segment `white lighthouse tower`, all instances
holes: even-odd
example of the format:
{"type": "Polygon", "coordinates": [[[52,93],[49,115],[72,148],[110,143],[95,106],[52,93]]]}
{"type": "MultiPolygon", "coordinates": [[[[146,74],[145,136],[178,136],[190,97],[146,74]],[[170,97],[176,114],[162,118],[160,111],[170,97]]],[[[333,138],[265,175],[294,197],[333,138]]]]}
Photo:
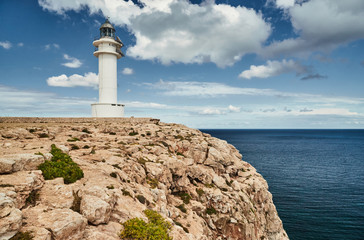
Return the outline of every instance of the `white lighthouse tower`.
{"type": "Polygon", "coordinates": [[[92,108],[92,117],[123,117],[124,113],[124,104],[117,104],[117,60],[124,56],[120,48],[124,45],[120,40],[115,34],[115,30],[111,23],[107,19],[104,24],[100,27],[100,38],[92,43],[96,48],[94,54],[99,60],[99,102],[97,103],[91,104],[92,108]]]}

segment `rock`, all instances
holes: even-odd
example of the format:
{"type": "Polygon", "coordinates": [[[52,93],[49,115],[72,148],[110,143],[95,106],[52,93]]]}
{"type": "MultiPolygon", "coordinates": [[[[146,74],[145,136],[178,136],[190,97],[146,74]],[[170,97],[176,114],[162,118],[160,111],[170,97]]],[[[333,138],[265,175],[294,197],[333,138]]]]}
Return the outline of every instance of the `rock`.
{"type": "Polygon", "coordinates": [[[1,217],[0,226],[0,239],[8,239],[15,235],[19,230],[21,228],[22,222],[22,213],[19,209],[13,208],[12,208],[8,215],[2,218],[1,217]]]}
{"type": "Polygon", "coordinates": [[[43,186],[44,180],[42,174],[40,170],[37,170],[33,171],[23,171],[17,172],[13,174],[7,175],[2,175],[0,179],[0,184],[3,185],[7,185],[16,192],[16,195],[15,204],[17,208],[22,208],[25,204],[25,202],[31,192],[35,191],[39,189],[43,186]]]}
{"type": "Polygon", "coordinates": [[[57,178],[55,179],[46,181],[41,189],[40,188],[39,195],[39,199],[44,205],[49,206],[53,208],[71,208],[74,198],[73,193],[77,191],[73,191],[73,185],[68,185],[64,184],[64,182],[63,178],[57,178]]]}
{"type": "MultiPolygon", "coordinates": [[[[36,118],[31,121],[42,122],[41,126],[32,122],[24,123],[24,127],[15,127],[3,124],[4,118],[0,118],[0,137],[4,140],[0,145],[0,186],[0,231],[8,239],[18,231],[33,231],[34,240],[82,239],[91,240],[98,239],[118,240],[122,227],[121,223],[133,218],[147,219],[143,211],[147,209],[153,209],[162,215],[164,219],[173,225],[170,234],[173,239],[202,240],[214,239],[219,240],[257,240],[261,239],[278,240],[287,240],[288,238],[268,190],[268,184],[260,174],[248,163],[241,160],[242,156],[231,144],[179,124],[168,124],[148,119],[129,118],[113,119],[70,118],[50,119],[36,118]],[[33,153],[49,149],[53,143],[69,155],[84,171],[84,177],[74,183],[66,185],[61,178],[44,181],[40,171],[35,170],[40,162],[51,159],[52,155],[46,152],[42,157],[33,153]],[[67,142],[73,136],[82,140],[75,143],[67,142]],[[30,196],[36,200],[25,206],[26,199],[30,196]],[[39,138],[39,133],[47,133],[50,138],[39,138]],[[80,149],[70,151],[72,144],[77,144],[80,149]],[[129,136],[129,132],[139,132],[134,136],[129,136]],[[86,128],[91,134],[82,131],[86,128]]],[[[20,123],[22,118],[16,118],[20,123]]]]}
{"type": "Polygon", "coordinates": [[[54,240],[63,240],[82,239],[87,224],[87,220],[81,215],[69,209],[55,209],[51,210],[43,206],[40,205],[26,211],[25,215],[27,219],[27,225],[34,226],[40,228],[44,228],[51,232],[54,240]]]}
{"type": "Polygon", "coordinates": [[[81,203],[81,207],[80,207],[82,215],[87,218],[88,221],[93,224],[96,225],[103,223],[107,223],[109,221],[111,212],[111,206],[106,202],[97,197],[90,195],[84,195],[82,198],[81,203]]]}
{"type": "Polygon", "coordinates": [[[41,155],[29,154],[16,154],[12,155],[8,155],[0,158],[0,173],[10,173],[25,170],[27,171],[32,170],[36,170],[40,164],[44,162],[45,158],[41,155]]]}

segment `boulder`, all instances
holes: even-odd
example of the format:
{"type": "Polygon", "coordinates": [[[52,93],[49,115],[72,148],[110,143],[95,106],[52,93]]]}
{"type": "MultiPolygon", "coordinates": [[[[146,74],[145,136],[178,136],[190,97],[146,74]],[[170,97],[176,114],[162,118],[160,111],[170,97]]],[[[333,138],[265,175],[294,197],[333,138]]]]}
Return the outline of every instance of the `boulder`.
{"type": "Polygon", "coordinates": [[[29,154],[12,154],[14,155],[9,155],[1,157],[0,160],[0,173],[10,173],[24,170],[27,171],[32,170],[36,170],[40,164],[44,162],[45,158],[41,155],[29,154]]]}

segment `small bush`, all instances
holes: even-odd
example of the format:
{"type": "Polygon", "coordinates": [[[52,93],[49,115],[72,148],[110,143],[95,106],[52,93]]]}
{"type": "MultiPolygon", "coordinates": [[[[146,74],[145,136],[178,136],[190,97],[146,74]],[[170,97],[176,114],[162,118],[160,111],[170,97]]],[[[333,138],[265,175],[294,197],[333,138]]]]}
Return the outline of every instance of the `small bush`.
{"type": "Polygon", "coordinates": [[[144,213],[148,219],[148,224],[143,220],[139,218],[134,218],[127,221],[123,223],[124,229],[120,234],[120,239],[128,239],[149,240],[173,240],[169,235],[169,231],[171,228],[171,224],[163,219],[161,215],[156,212],[152,210],[145,210],[144,213]]]}
{"type": "Polygon", "coordinates": [[[29,195],[26,199],[26,204],[29,205],[35,206],[36,203],[39,199],[39,195],[38,190],[34,190],[32,191],[31,191],[29,195]]]}
{"type": "Polygon", "coordinates": [[[74,144],[71,145],[71,150],[76,150],[80,149],[79,146],[78,146],[74,144]]]}
{"type": "Polygon", "coordinates": [[[109,132],[109,135],[116,135],[116,133],[114,132],[109,132]]]}
{"type": "Polygon", "coordinates": [[[49,138],[49,135],[46,133],[41,133],[37,135],[39,136],[37,137],[42,138],[49,138]]]}
{"type": "Polygon", "coordinates": [[[187,210],[184,204],[182,204],[175,207],[178,208],[180,210],[182,211],[180,212],[186,213],[187,211],[187,210]]]}
{"type": "Polygon", "coordinates": [[[215,214],[217,213],[216,209],[212,207],[206,209],[206,214],[210,215],[215,214]]]}
{"type": "Polygon", "coordinates": [[[146,199],[143,195],[137,195],[136,197],[140,203],[145,204],[147,200],[146,199]]]}
{"type": "Polygon", "coordinates": [[[50,152],[53,156],[50,161],[46,160],[46,161],[39,165],[38,169],[42,171],[43,176],[45,180],[49,180],[54,179],[60,177],[64,177],[64,183],[67,184],[73,183],[80,179],[84,176],[82,169],[74,162],[68,154],[62,152],[62,150],[58,148],[53,144],[51,146],[51,152],[50,152]]]}
{"type": "Polygon", "coordinates": [[[87,128],[83,128],[82,131],[82,132],[90,134],[93,132],[90,132],[87,128]]]}
{"type": "Polygon", "coordinates": [[[32,234],[29,232],[19,232],[11,238],[9,239],[12,240],[32,240],[33,238],[32,234]]]}
{"type": "Polygon", "coordinates": [[[67,142],[73,142],[80,141],[80,139],[76,137],[74,137],[72,138],[67,140],[67,142]]]}
{"type": "Polygon", "coordinates": [[[135,132],[134,130],[128,134],[130,135],[128,136],[133,136],[138,135],[138,132],[135,132]]]}
{"type": "Polygon", "coordinates": [[[30,134],[31,133],[33,133],[37,130],[33,129],[29,129],[30,134]]]}
{"type": "Polygon", "coordinates": [[[89,149],[91,147],[89,145],[85,145],[84,144],[83,149],[89,149]]]}
{"type": "Polygon", "coordinates": [[[196,192],[199,196],[200,198],[205,192],[202,190],[204,189],[199,188],[195,190],[197,191],[196,192]]]}
{"type": "Polygon", "coordinates": [[[122,189],[122,194],[125,196],[130,196],[131,198],[131,196],[130,192],[126,191],[128,190],[122,189]]]}
{"type": "Polygon", "coordinates": [[[189,204],[192,197],[186,192],[178,192],[177,194],[185,204],[189,204]]]}
{"type": "Polygon", "coordinates": [[[147,182],[151,187],[153,189],[158,187],[159,181],[157,179],[153,178],[151,178],[147,177],[147,182]]]}
{"type": "Polygon", "coordinates": [[[114,186],[113,185],[109,185],[108,187],[107,185],[107,189],[114,189],[114,186]]]}
{"type": "Polygon", "coordinates": [[[111,174],[110,172],[110,176],[114,178],[117,178],[117,173],[116,172],[112,172],[111,174]]]}

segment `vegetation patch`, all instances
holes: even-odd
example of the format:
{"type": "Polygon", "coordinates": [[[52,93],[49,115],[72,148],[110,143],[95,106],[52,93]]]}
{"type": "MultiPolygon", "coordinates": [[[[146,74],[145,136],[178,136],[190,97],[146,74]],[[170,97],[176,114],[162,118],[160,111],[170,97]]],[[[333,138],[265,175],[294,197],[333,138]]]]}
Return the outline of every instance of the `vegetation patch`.
{"type": "Polygon", "coordinates": [[[49,138],[49,135],[46,133],[41,133],[37,135],[39,136],[37,137],[42,138],[49,138]]]}
{"type": "Polygon", "coordinates": [[[3,188],[10,187],[14,187],[14,185],[8,184],[0,184],[0,187],[3,188]]]}
{"type": "Polygon", "coordinates": [[[113,185],[109,185],[108,187],[107,185],[107,189],[111,189],[109,190],[114,189],[114,186],[113,185]]]}
{"type": "Polygon", "coordinates": [[[147,202],[148,202],[144,196],[142,195],[137,195],[136,197],[140,203],[145,204],[147,202]]]}
{"type": "Polygon", "coordinates": [[[180,197],[182,201],[186,204],[189,204],[191,199],[193,198],[186,192],[178,192],[173,194],[176,195],[180,197]]]}
{"type": "Polygon", "coordinates": [[[35,206],[36,203],[39,199],[39,195],[38,190],[34,190],[32,191],[31,191],[29,195],[26,199],[26,205],[30,205],[35,206]]]}
{"type": "Polygon", "coordinates": [[[73,183],[80,179],[84,176],[82,169],[78,165],[78,164],[74,162],[68,154],[64,153],[61,149],[58,148],[52,143],[50,152],[53,156],[50,161],[46,160],[46,161],[39,165],[38,169],[42,171],[43,176],[45,180],[51,180],[60,177],[64,178],[64,183],[67,184],[73,183]]]}
{"type": "Polygon", "coordinates": [[[32,240],[33,238],[33,234],[32,236],[31,232],[19,232],[11,238],[9,239],[12,240],[32,240]]]}
{"type": "Polygon", "coordinates": [[[116,168],[121,170],[121,167],[117,164],[113,164],[112,166],[116,168]]]}
{"type": "Polygon", "coordinates": [[[87,128],[83,128],[82,131],[82,132],[90,134],[93,132],[90,132],[87,128]]]}
{"type": "Polygon", "coordinates": [[[76,150],[80,149],[80,147],[74,144],[71,145],[71,150],[76,150]]]}
{"type": "Polygon", "coordinates": [[[196,192],[199,196],[200,198],[203,194],[204,195],[205,192],[202,190],[204,189],[198,188],[197,187],[196,192]]]}
{"type": "Polygon", "coordinates": [[[133,136],[138,135],[138,132],[137,132],[133,130],[133,131],[129,133],[129,136],[133,136]]]}
{"type": "Polygon", "coordinates": [[[182,204],[175,207],[179,209],[184,213],[187,213],[187,209],[186,209],[184,204],[182,204]]]}
{"type": "Polygon", "coordinates": [[[126,191],[128,190],[122,189],[122,194],[125,196],[130,196],[131,198],[131,196],[130,192],[126,191]]]}
{"type": "Polygon", "coordinates": [[[155,211],[151,210],[145,210],[144,213],[148,219],[148,223],[139,218],[134,218],[127,221],[123,223],[124,229],[120,234],[120,238],[123,239],[148,240],[171,240],[173,239],[169,236],[169,232],[172,226],[169,222],[165,221],[161,215],[155,211]]]}
{"type": "Polygon", "coordinates": [[[210,207],[206,209],[206,214],[210,215],[215,214],[217,213],[216,209],[214,207],[210,207]]]}
{"type": "Polygon", "coordinates": [[[73,142],[80,141],[80,139],[76,137],[74,137],[69,139],[68,138],[67,142],[73,142]]]}
{"type": "Polygon", "coordinates": [[[111,174],[110,172],[110,176],[114,178],[117,178],[117,173],[116,172],[112,172],[111,174]]]}
{"type": "Polygon", "coordinates": [[[159,181],[157,179],[153,178],[151,178],[147,177],[147,182],[151,187],[153,189],[158,187],[159,181]]]}
{"type": "Polygon", "coordinates": [[[33,133],[37,130],[33,129],[30,129],[28,131],[31,133],[33,133]]]}

